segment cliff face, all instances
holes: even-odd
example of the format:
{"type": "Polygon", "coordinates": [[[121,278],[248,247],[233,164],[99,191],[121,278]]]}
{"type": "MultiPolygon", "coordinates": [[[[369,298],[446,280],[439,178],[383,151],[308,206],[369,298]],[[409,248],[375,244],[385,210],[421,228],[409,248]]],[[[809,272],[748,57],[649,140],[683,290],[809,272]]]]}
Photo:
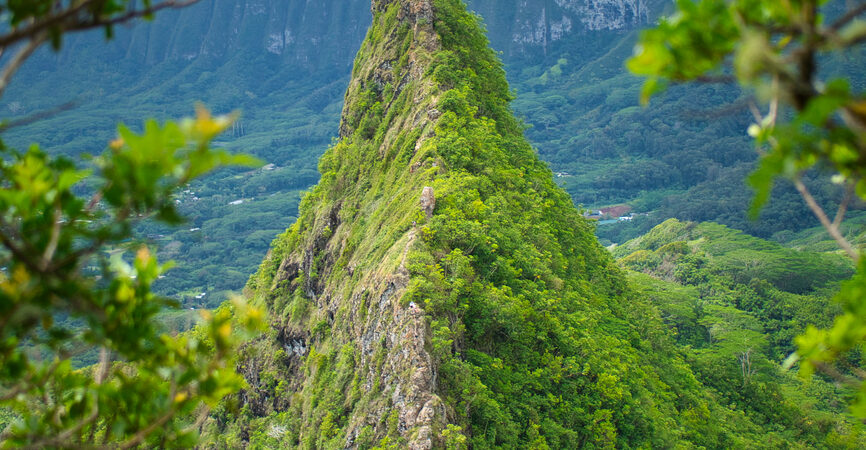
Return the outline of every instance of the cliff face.
{"type": "Polygon", "coordinates": [[[204,59],[217,62],[226,60],[239,52],[273,58],[296,71],[306,71],[331,68],[334,64],[345,68],[351,60],[369,25],[369,2],[365,0],[315,0],[293,1],[271,0],[202,0],[190,7],[178,10],[162,11],[152,23],[141,23],[116,29],[116,37],[105,46],[100,32],[67,37],[66,49],[62,56],[75,57],[96,56],[102,59],[130,61],[148,66],[170,61],[189,61],[204,59]]]}
{"type": "MultiPolygon", "coordinates": [[[[7,131],[3,137],[13,144],[26,147],[36,135],[44,146],[72,155],[98,148],[114,137],[116,122],[138,123],[142,117],[168,118],[184,115],[195,101],[202,101],[216,112],[243,111],[242,131],[226,137],[227,144],[240,151],[252,153],[286,170],[288,180],[271,179],[263,192],[261,184],[240,190],[263,197],[274,192],[306,188],[314,177],[315,161],[336,133],[341,102],[355,56],[371,20],[369,1],[359,0],[202,0],[187,9],[160,12],[153,21],[115,28],[115,38],[106,43],[101,31],[66,36],[61,53],[55,54],[46,49],[29,61],[4,95],[0,108],[16,119],[69,102],[77,104],[75,111],[61,112],[41,122],[40,127],[21,127],[7,131]],[[73,121],[76,129],[66,128],[73,121]]],[[[641,4],[624,2],[622,8],[602,8],[610,29],[622,24],[624,29],[589,31],[581,22],[590,2],[474,0],[470,6],[482,14],[492,36],[494,48],[503,51],[503,58],[533,58],[541,69],[564,57],[574,69],[598,54],[636,23],[631,12],[641,4]]],[[[225,217],[234,213],[218,208],[236,199],[238,190],[221,181],[208,191],[225,197],[194,206],[195,228],[205,229],[205,242],[189,236],[173,235],[171,241],[183,242],[179,253],[172,256],[183,269],[172,271],[163,282],[169,294],[207,290],[239,289],[265,246],[264,239],[247,240],[244,233],[262,228],[261,219],[246,213],[244,223],[228,232],[225,217]],[[206,266],[216,266],[221,270],[200,270],[206,266]]],[[[295,215],[294,205],[280,210],[283,217],[295,215]]],[[[515,73],[519,78],[527,64],[516,63],[515,73]]],[[[281,220],[269,223],[275,229],[286,225],[281,220]]],[[[255,208],[250,203],[240,208],[255,208]]]]}
{"type": "MultiPolygon", "coordinates": [[[[219,61],[239,52],[276,56],[283,64],[291,65],[298,71],[312,71],[345,66],[351,59],[370,22],[368,0],[307,0],[299,1],[269,0],[202,0],[191,7],[176,11],[163,11],[153,23],[119,28],[115,39],[105,46],[100,33],[67,37],[67,51],[63,54],[71,57],[93,56],[102,59],[131,61],[151,66],[168,61],[190,61],[202,58],[219,61]]],[[[551,44],[570,36],[602,31],[626,31],[648,23],[652,9],[663,2],[659,0],[545,0],[528,2],[523,0],[472,0],[467,2],[470,9],[482,15],[488,28],[494,47],[513,57],[526,56],[539,51],[546,51],[551,44]]]]}
{"type": "Polygon", "coordinates": [[[434,131],[436,114],[434,109],[438,86],[424,76],[441,45],[433,27],[433,9],[429,1],[373,1],[374,23],[356,61],[340,128],[341,141],[327,152],[319,165],[324,179],[304,201],[300,220],[278,240],[250,287],[272,313],[274,332],[271,337],[251,345],[241,366],[253,387],[242,396],[255,415],[266,416],[286,410],[298,414],[302,427],[275,436],[282,442],[293,440],[319,446],[338,437],[340,443],[350,447],[391,436],[414,448],[431,448],[435,435],[446,423],[446,406],[436,392],[437,374],[428,346],[430,330],[422,308],[404,300],[411,280],[406,258],[422,236],[416,221],[421,220],[419,199],[437,164],[431,159],[419,158],[411,169],[408,160],[434,131]],[[285,388],[279,393],[260,374],[271,371],[285,388]],[[333,430],[322,430],[326,419],[333,430]],[[275,359],[259,357],[266,354],[278,355],[275,359]]]}
{"type": "Polygon", "coordinates": [[[302,201],[298,221],[274,242],[260,269],[247,286],[247,294],[270,311],[271,332],[246,346],[237,364],[250,386],[237,398],[241,411],[216,413],[204,436],[216,445],[321,448],[369,448],[376,445],[419,449],[445,446],[571,448],[616,445],[674,447],[687,441],[708,445],[728,430],[707,426],[728,412],[714,405],[673,350],[659,318],[647,304],[631,297],[618,269],[593,237],[593,231],[523,137],[521,124],[511,115],[509,90],[501,65],[476,20],[459,0],[373,0],[373,24],[356,58],[341,117],[340,138],[320,159],[321,182],[302,201]],[[669,390],[692,393],[674,402],[669,390]]]}
{"type": "Polygon", "coordinates": [[[632,30],[648,23],[653,9],[662,3],[654,0],[563,0],[515,1],[505,7],[501,1],[493,0],[473,0],[468,3],[470,8],[484,17],[493,47],[502,51],[508,57],[524,57],[540,51],[545,53],[553,43],[574,36],[581,36],[589,33],[613,31],[617,32],[632,30]]]}

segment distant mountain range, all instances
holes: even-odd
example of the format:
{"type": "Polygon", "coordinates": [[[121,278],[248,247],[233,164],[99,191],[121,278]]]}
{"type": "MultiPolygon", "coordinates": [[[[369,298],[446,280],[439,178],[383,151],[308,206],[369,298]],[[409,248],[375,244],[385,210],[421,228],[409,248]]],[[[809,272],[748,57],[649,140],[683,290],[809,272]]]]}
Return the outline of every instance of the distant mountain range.
{"type": "MultiPolygon", "coordinates": [[[[335,136],[353,59],[371,22],[370,0],[203,0],[187,9],[160,12],[153,22],[116,28],[108,44],[101,32],[66,36],[61,53],[44,50],[27,63],[0,102],[3,118],[19,119],[72,102],[73,110],[61,109],[45,120],[5,131],[4,141],[20,148],[36,141],[53,152],[74,155],[99,152],[114,135],[117,121],[138,127],[144,117],[176,118],[189,113],[195,101],[201,101],[218,113],[241,109],[242,119],[232,134],[224,136],[220,145],[257,155],[273,165],[272,170],[251,174],[219,173],[192,187],[183,207],[192,222],[183,231],[145,227],[145,234],[161,244],[185,271],[175,270],[176,283],[167,283],[166,291],[191,298],[205,290],[237,289],[255,268],[270,239],[294,220],[300,193],[318,180],[317,161],[335,136]]],[[[470,0],[468,6],[482,16],[493,48],[500,52],[512,90],[518,96],[511,106],[528,127],[525,133],[542,158],[560,175],[557,179],[577,203],[593,209],[628,203],[636,213],[654,213],[632,221],[599,228],[606,241],[623,242],[669,217],[700,221],[713,220],[766,238],[781,230],[797,230],[817,224],[794,191],[781,186],[760,222],[751,222],[744,215],[752,194],[742,182],[757,156],[745,131],[752,119],[746,108],[748,96],[732,86],[677,86],[646,109],[637,105],[641,81],[625,72],[623,65],[632,52],[638,29],[656,20],[671,4],[666,0],[470,0]]],[[[863,75],[860,54],[833,63],[842,71],[863,75]]],[[[831,186],[814,189],[820,200],[830,205],[837,191],[831,186]]]]}

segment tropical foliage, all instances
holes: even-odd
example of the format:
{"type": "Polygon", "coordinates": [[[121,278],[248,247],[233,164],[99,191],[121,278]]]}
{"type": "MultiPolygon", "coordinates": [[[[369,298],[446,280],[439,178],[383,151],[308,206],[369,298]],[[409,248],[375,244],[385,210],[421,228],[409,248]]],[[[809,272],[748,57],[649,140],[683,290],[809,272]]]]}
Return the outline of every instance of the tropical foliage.
{"type": "MultiPolygon", "coordinates": [[[[86,446],[129,448],[141,445],[192,445],[197,435],[196,429],[214,405],[244,384],[231,363],[238,342],[258,327],[262,313],[239,300],[212,313],[204,312],[200,326],[180,336],[163,326],[156,315],[177,303],[152,293],[151,286],[165,270],[147,247],[133,241],[135,223],[146,219],[175,224],[181,221],[173,193],[207,172],[226,165],[256,165],[255,159],[210,148],[210,142],[232,124],[232,116],[214,117],[200,106],[196,117],[165,124],[149,121],[139,134],[122,125],[103,153],[83,165],[63,156],[49,156],[34,144],[25,152],[2,145],[0,153],[0,343],[0,446],[47,447],[86,446]],[[78,364],[87,353],[98,353],[98,363],[82,369],[78,364]],[[134,256],[125,257],[124,250],[133,250],[134,256]]],[[[48,39],[58,48],[64,32],[104,26],[108,33],[114,24],[181,4],[173,1],[155,5],[147,1],[141,10],[123,2],[4,2],[0,7],[8,23],[0,37],[0,48],[16,50],[0,74],[0,92],[26,57],[48,39]]]]}
{"type": "MultiPolygon", "coordinates": [[[[400,405],[422,388],[412,384],[430,373],[423,357],[404,362],[400,357],[416,350],[399,337],[420,332],[404,327],[395,317],[423,317],[423,349],[434,359],[437,399],[429,401],[434,412],[444,407],[445,422],[433,423],[434,442],[461,448],[569,448],[698,446],[720,448],[805,445],[842,446],[859,444],[856,426],[830,405],[837,394],[822,384],[820,412],[799,408],[795,403],[812,395],[795,380],[777,378],[772,363],[792,348],[782,338],[770,347],[757,318],[719,306],[710,317],[733,318],[719,327],[750,326],[740,332],[755,340],[754,391],[736,392],[744,377],[727,366],[738,360],[700,334],[705,321],[682,332],[709,349],[703,353],[687,351],[673,338],[656,302],[639,283],[635,290],[593,236],[591,224],[583,219],[524,138],[522,125],[510,114],[510,94],[502,67],[488,45],[477,19],[457,0],[436,0],[436,20],[409,24],[400,3],[377,2],[374,23],[358,56],[346,99],[340,138],[320,160],[321,181],[301,202],[298,221],[274,242],[272,250],[246,288],[257,303],[265,306],[274,318],[268,336],[247,346],[240,366],[251,387],[238,396],[239,415],[226,410],[213,421],[207,435],[219,445],[236,445],[338,448],[350,443],[363,449],[407,446],[422,433],[406,420],[400,405]],[[435,192],[435,207],[428,211],[418,202],[426,187],[435,192]],[[726,369],[714,377],[701,374],[723,361],[726,369]]],[[[730,239],[719,243],[723,270],[732,270],[744,261],[759,257],[770,265],[761,289],[802,306],[810,294],[853,274],[851,264],[834,254],[815,261],[809,256],[712,228],[713,237],[730,239]],[[794,275],[809,269],[821,269],[815,280],[803,280],[794,275]]],[[[795,334],[806,319],[804,313],[772,319],[776,329],[795,334]]],[[[718,280],[720,298],[734,282],[718,280]]],[[[686,244],[676,245],[679,252],[691,253],[686,244]]]]}
{"type": "MultiPolygon", "coordinates": [[[[636,272],[629,273],[629,283],[656,307],[698,380],[715,391],[722,402],[741,411],[756,423],[761,424],[769,435],[779,434],[810,446],[858,446],[861,432],[855,422],[847,416],[843,399],[851,399],[855,391],[819,377],[802,380],[780,366],[795,349],[794,338],[810,326],[828,327],[842,310],[832,299],[834,290],[853,272],[853,265],[840,255],[796,251],[711,223],[687,223],[671,219],[651,230],[648,234],[616,248],[615,253],[621,265],[636,272]],[[788,282],[802,277],[802,273],[809,273],[808,286],[788,282]],[[776,431],[771,424],[784,424],[786,431],[776,431]]],[[[863,364],[856,356],[848,361],[855,365],[863,364]]]]}
{"type": "MultiPolygon", "coordinates": [[[[859,18],[866,10],[864,5],[851,6],[836,17],[826,17],[820,9],[827,1],[807,0],[788,2],[703,0],[698,2],[678,1],[678,12],[643,34],[635,56],[628,63],[632,71],[649,77],[643,90],[644,101],[664,86],[667,80],[679,81],[724,79],[734,76],[740,84],[752,88],[768,106],[765,114],[754,108],[756,122],[748,130],[764,152],[759,167],[748,179],[757,192],[752,210],[754,215],[767,202],[776,177],[789,178],[830,235],[852,260],[860,260],[860,252],[839,231],[852,195],[866,200],[866,119],[863,90],[840,74],[828,74],[821,70],[826,59],[860,46],[866,38],[866,23],[859,18]],[[805,171],[817,167],[831,172],[834,182],[843,186],[846,193],[834,217],[830,218],[811,193],[803,179],[805,171]]],[[[798,353],[788,362],[793,365],[799,359],[802,374],[808,376],[818,369],[844,383],[860,384],[862,393],[853,405],[853,413],[866,417],[866,389],[860,369],[846,367],[844,354],[859,350],[866,340],[866,296],[862,295],[865,286],[862,266],[857,275],[843,286],[837,297],[845,309],[831,328],[822,330],[812,327],[797,339],[798,353]],[[830,367],[836,360],[843,364],[842,368],[830,367]]]]}

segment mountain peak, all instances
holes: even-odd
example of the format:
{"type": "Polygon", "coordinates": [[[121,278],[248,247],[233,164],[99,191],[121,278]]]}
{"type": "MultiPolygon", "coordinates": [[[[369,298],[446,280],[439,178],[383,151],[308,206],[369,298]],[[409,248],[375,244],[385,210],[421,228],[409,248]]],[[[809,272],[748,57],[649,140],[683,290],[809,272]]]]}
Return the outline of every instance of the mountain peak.
{"type": "Polygon", "coordinates": [[[321,182],[302,200],[298,221],[274,242],[270,253],[246,288],[249,296],[269,310],[272,328],[268,336],[250,344],[238,363],[250,387],[239,396],[246,412],[233,421],[251,445],[332,448],[369,448],[375,445],[422,449],[465,443],[475,447],[553,447],[612,446],[619,441],[634,446],[675,446],[711,418],[698,418],[672,433],[663,432],[681,409],[707,409],[707,399],[696,398],[677,403],[653,384],[679,386],[694,379],[673,354],[652,352],[652,360],[637,348],[663,345],[658,336],[641,334],[663,325],[648,307],[629,297],[622,275],[545,164],[539,161],[509,107],[511,96],[500,61],[490,48],[478,19],[460,0],[377,0],[372,2],[373,23],[357,56],[342,115],[340,138],[320,159],[321,182]]]}
{"type": "Polygon", "coordinates": [[[434,10],[430,0],[372,0],[372,10],[374,14],[378,12],[384,11],[393,4],[399,4],[398,20],[408,20],[412,23],[417,23],[421,21],[432,24],[434,18],[433,14],[434,10]]]}
{"type": "MultiPolygon", "coordinates": [[[[340,128],[340,138],[351,136],[359,123],[355,118],[367,112],[370,107],[380,108],[385,115],[407,85],[421,80],[433,59],[432,55],[441,48],[441,41],[434,27],[434,13],[429,0],[373,0],[374,22],[355,61],[352,78],[347,91],[340,128]]],[[[417,91],[412,101],[417,106],[430,103],[424,100],[434,97],[435,84],[428,83],[417,91]]],[[[416,116],[422,111],[415,111],[416,116]]],[[[420,117],[414,117],[417,122],[420,117]]]]}

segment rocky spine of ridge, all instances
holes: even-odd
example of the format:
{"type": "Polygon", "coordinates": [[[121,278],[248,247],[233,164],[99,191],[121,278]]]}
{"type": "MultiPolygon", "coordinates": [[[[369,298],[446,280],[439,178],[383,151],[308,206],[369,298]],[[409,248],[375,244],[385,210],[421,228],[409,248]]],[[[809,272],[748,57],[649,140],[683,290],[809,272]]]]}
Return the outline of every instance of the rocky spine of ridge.
{"type": "MultiPolygon", "coordinates": [[[[265,264],[279,264],[269,286],[259,286],[259,290],[267,291],[278,343],[285,355],[280,363],[289,368],[286,379],[289,389],[302,395],[315,388],[315,369],[310,369],[311,348],[321,348],[322,335],[304,327],[306,321],[283,317],[274,309],[275,297],[291,293],[305,297],[318,324],[329,327],[327,347],[354,346],[353,377],[365,406],[361,412],[353,412],[347,424],[345,445],[350,448],[366,426],[376,437],[388,434],[382,417],[394,417],[398,434],[413,448],[432,448],[435,439],[434,430],[441,430],[446,420],[445,406],[436,393],[437,373],[427,349],[429,328],[420,307],[400,302],[410,281],[405,265],[406,254],[420,234],[415,227],[405,230],[370,251],[378,255],[374,261],[347,239],[365,214],[362,205],[347,205],[340,197],[356,190],[357,186],[337,186],[342,193],[326,208],[306,202],[314,212],[301,218],[292,230],[297,238],[286,254],[272,252],[265,264]]],[[[406,89],[411,89],[411,108],[393,121],[377,152],[381,163],[396,136],[418,130],[424,135],[431,135],[436,120],[435,97],[437,85],[422,78],[431,61],[431,54],[439,49],[438,39],[432,28],[434,11],[429,0],[373,0],[372,9],[376,20],[383,21],[388,9],[398,24],[385,30],[375,23],[371,33],[382,32],[381,39],[374,43],[367,41],[360,52],[370,57],[356,63],[351,83],[347,91],[339,137],[346,142],[359,140],[357,115],[366,115],[356,101],[367,92],[379,92],[392,85],[395,99],[406,89]],[[406,58],[401,69],[394,70],[402,55],[406,58]]],[[[245,372],[253,389],[243,394],[250,407],[261,415],[290,406],[284,401],[253,390],[263,387],[259,375],[268,360],[249,359],[245,372]]],[[[419,207],[424,186],[418,183],[415,188],[403,191],[373,207],[381,212],[404,202],[419,207]]],[[[375,241],[377,231],[388,224],[382,224],[366,233],[360,241],[375,241]]],[[[383,117],[388,115],[392,104],[384,104],[376,114],[383,117]]],[[[357,180],[335,180],[337,184],[362,182],[363,173],[357,180]]],[[[427,187],[428,206],[435,200],[427,187]]],[[[421,147],[422,137],[414,146],[421,147]]]]}

